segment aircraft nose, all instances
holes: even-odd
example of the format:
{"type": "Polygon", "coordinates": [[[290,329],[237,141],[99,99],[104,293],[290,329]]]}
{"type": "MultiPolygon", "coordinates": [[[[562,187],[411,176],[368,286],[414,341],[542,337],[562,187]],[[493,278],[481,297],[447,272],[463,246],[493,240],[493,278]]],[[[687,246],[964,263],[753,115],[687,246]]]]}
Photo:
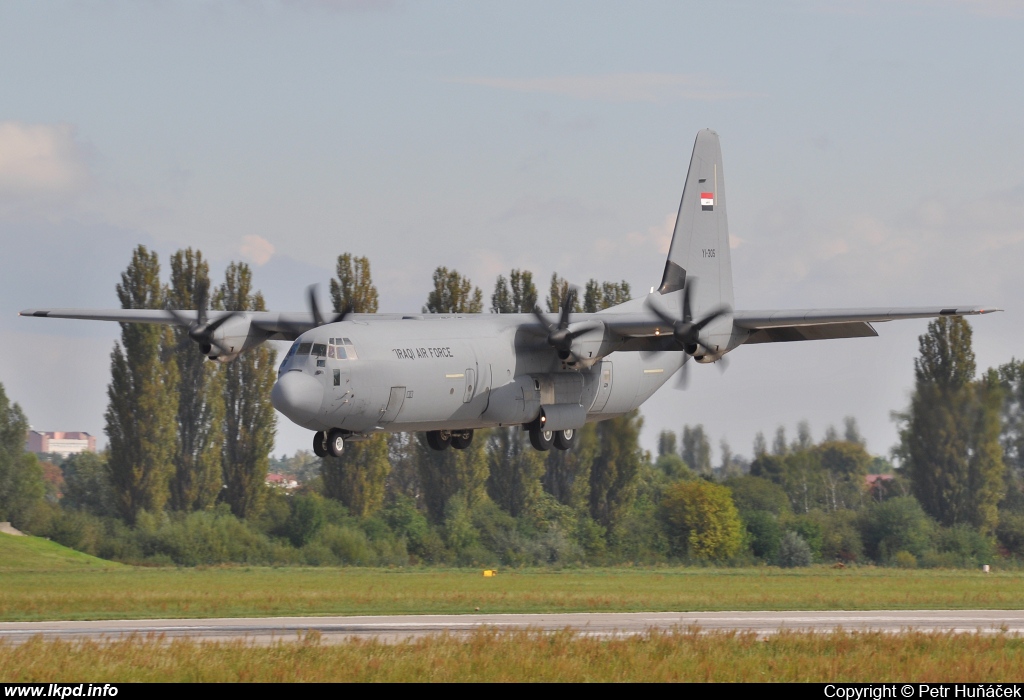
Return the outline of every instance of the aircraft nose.
{"type": "Polygon", "coordinates": [[[300,371],[290,371],[284,373],[276,382],[271,393],[271,400],[274,407],[294,422],[305,427],[307,423],[316,420],[319,415],[324,396],[324,386],[313,377],[300,371]]]}

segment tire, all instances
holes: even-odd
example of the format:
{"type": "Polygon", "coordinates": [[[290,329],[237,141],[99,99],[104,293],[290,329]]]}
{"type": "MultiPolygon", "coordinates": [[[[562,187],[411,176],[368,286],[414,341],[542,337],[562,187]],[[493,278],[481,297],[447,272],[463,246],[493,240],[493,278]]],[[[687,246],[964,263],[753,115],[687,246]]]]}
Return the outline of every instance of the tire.
{"type": "Polygon", "coordinates": [[[446,450],[451,443],[451,433],[448,431],[428,431],[426,434],[428,444],[433,450],[440,451],[446,450]]]}
{"type": "Polygon", "coordinates": [[[322,458],[328,456],[328,452],[326,446],[325,432],[319,431],[315,433],[313,440],[313,450],[315,455],[322,458]]]}
{"type": "Polygon", "coordinates": [[[339,458],[343,455],[345,446],[344,433],[340,430],[335,429],[328,432],[327,446],[327,450],[332,457],[339,458]]]}
{"type": "Polygon", "coordinates": [[[529,432],[530,442],[534,448],[540,451],[549,451],[553,445],[555,435],[554,431],[546,430],[542,430],[537,427],[530,427],[529,432]]]}
{"type": "Polygon", "coordinates": [[[452,433],[451,440],[451,446],[456,449],[462,450],[468,448],[472,442],[474,434],[474,430],[466,430],[452,433]]]}
{"type": "Polygon", "coordinates": [[[555,432],[553,444],[559,450],[569,450],[575,445],[578,435],[578,430],[574,429],[567,429],[555,432]]]}

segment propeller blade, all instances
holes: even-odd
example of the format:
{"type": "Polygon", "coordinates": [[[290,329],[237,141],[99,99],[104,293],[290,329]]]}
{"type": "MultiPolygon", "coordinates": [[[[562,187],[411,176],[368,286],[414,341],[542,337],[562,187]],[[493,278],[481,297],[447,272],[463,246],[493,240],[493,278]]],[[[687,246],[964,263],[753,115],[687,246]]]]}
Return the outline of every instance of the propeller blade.
{"type": "Polygon", "coordinates": [[[551,324],[541,310],[535,305],[532,312],[541,324],[544,329],[546,334],[550,334],[556,327],[551,324]]]}
{"type": "Polygon", "coordinates": [[[690,362],[688,357],[678,372],[676,384],[675,388],[678,390],[684,390],[687,388],[689,380],[689,368],[690,362]]]}
{"type": "Polygon", "coordinates": [[[648,295],[645,303],[648,309],[652,311],[665,323],[674,327],[677,320],[673,318],[655,304],[648,295]]]}
{"type": "Polygon", "coordinates": [[[308,303],[316,326],[321,326],[326,322],[320,311],[316,296],[317,285],[313,284],[308,287],[308,303]]]}
{"type": "Polygon", "coordinates": [[[684,281],[683,293],[681,303],[682,319],[684,323],[688,323],[692,322],[692,318],[690,300],[690,295],[697,283],[697,278],[689,278],[684,281]]]}
{"type": "Polygon", "coordinates": [[[567,329],[569,324],[569,316],[573,308],[575,302],[576,292],[575,288],[570,287],[562,306],[561,311],[558,328],[562,330],[567,329]]]}
{"type": "Polygon", "coordinates": [[[727,314],[731,312],[731,308],[725,305],[717,307],[697,323],[693,324],[693,328],[698,332],[718,317],[727,314]]]}
{"type": "Polygon", "coordinates": [[[218,329],[222,325],[232,318],[241,314],[239,311],[232,311],[205,325],[205,327],[201,326],[200,325],[201,331],[204,335],[210,335],[218,329]]]}

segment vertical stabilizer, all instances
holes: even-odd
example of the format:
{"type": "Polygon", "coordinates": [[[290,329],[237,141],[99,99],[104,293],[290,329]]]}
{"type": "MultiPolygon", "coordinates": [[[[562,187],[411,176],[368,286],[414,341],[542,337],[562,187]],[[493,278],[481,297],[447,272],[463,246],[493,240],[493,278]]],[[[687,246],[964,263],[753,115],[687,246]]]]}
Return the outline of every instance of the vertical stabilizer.
{"type": "Polygon", "coordinates": [[[718,133],[705,128],[697,134],[662,282],[658,291],[664,295],[682,289],[687,280],[698,280],[690,294],[692,314],[697,318],[716,307],[724,305],[733,307],[733,286],[722,159],[718,133]]]}

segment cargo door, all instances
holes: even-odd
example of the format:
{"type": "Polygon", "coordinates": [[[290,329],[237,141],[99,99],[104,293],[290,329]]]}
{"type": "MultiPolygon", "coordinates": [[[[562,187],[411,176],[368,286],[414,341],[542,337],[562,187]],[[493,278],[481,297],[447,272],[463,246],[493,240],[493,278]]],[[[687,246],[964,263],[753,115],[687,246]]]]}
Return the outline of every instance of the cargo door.
{"type": "Polygon", "coordinates": [[[378,425],[384,425],[392,422],[397,418],[406,398],[406,386],[391,387],[388,403],[379,418],[378,425]]]}

